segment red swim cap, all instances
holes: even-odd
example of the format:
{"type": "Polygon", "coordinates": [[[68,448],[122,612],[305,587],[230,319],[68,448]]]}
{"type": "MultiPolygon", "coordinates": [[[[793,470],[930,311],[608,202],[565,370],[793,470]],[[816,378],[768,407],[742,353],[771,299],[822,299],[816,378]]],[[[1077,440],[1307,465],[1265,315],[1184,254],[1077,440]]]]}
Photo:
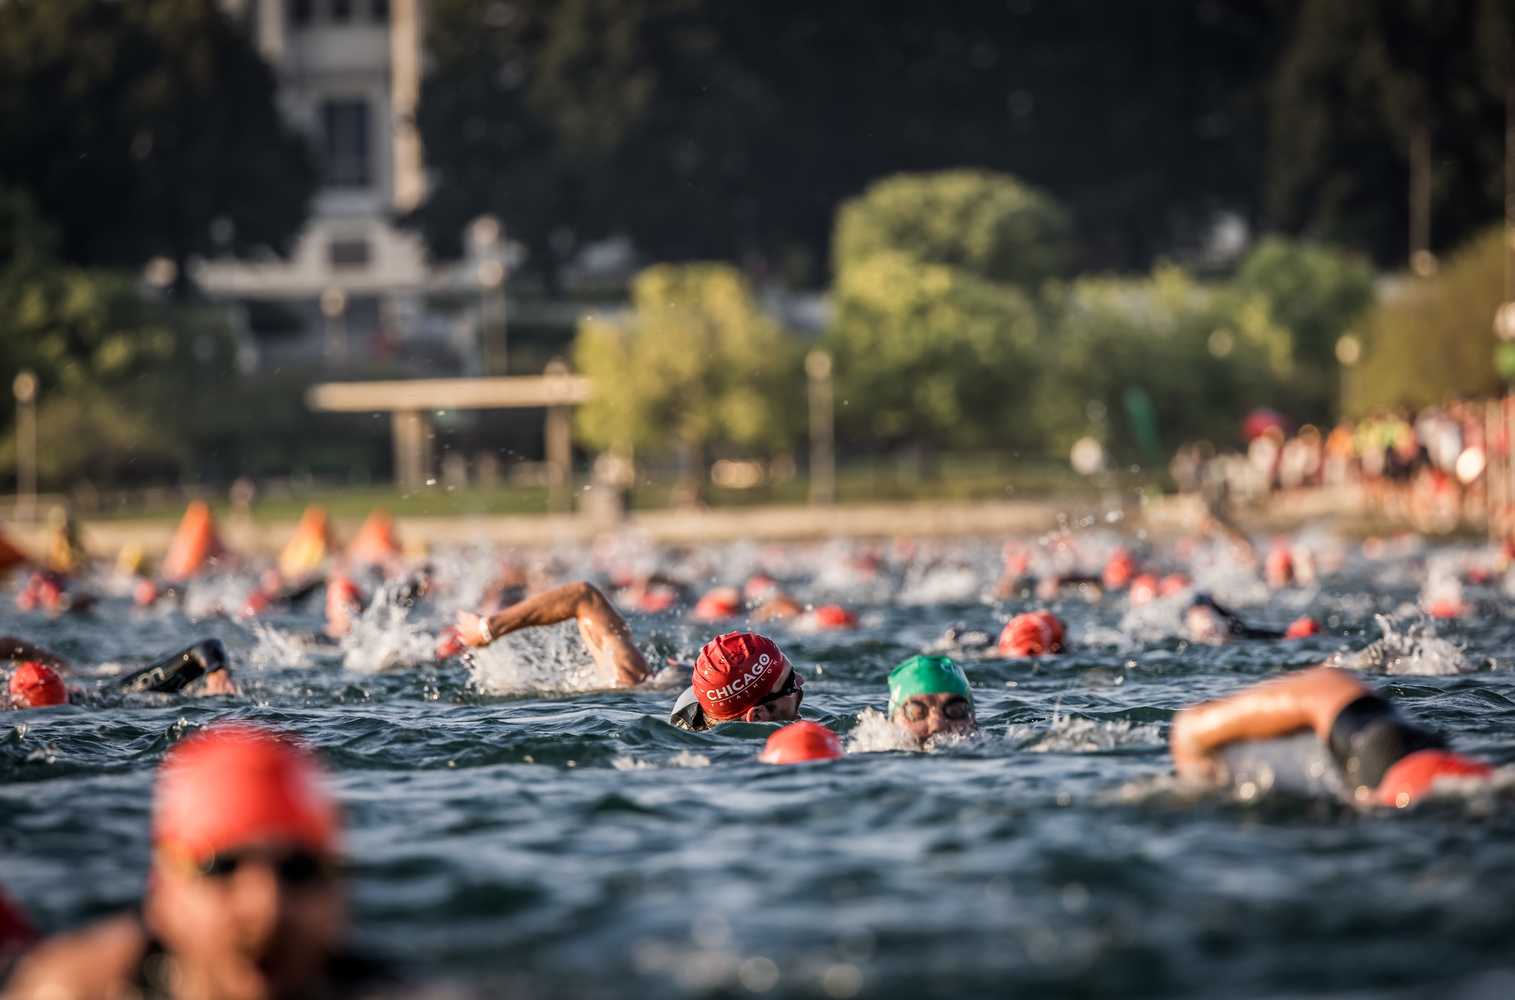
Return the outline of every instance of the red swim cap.
{"type": "Polygon", "coordinates": [[[1158,578],[1153,574],[1142,573],[1132,580],[1129,590],[1129,599],[1131,604],[1136,605],[1149,603],[1158,597],[1160,585],[1158,578]]]}
{"type": "Polygon", "coordinates": [[[1495,772],[1490,765],[1452,752],[1440,750],[1421,750],[1404,757],[1393,765],[1379,783],[1376,796],[1379,804],[1402,808],[1408,806],[1431,790],[1436,781],[1442,778],[1487,779],[1495,772]]]}
{"type": "Polygon", "coordinates": [[[701,597],[692,611],[691,616],[697,620],[712,621],[736,616],[741,610],[741,598],[738,591],[731,587],[719,587],[708,592],[701,597]]]}
{"type": "Polygon", "coordinates": [[[797,721],[778,730],[770,736],[759,758],[761,762],[771,764],[790,764],[838,759],[844,755],[841,740],[835,732],[817,723],[809,721],[797,721]]]}
{"type": "Polygon", "coordinates": [[[1180,592],[1190,587],[1190,581],[1185,575],[1178,573],[1172,573],[1162,578],[1159,585],[1159,596],[1166,597],[1180,592]]]}
{"type": "Polygon", "coordinates": [[[245,724],[227,724],[209,728],[174,747],[165,758],[158,777],[153,814],[153,838],[156,845],[199,861],[232,848],[270,842],[290,843],[323,854],[335,851],[339,834],[337,810],[321,786],[319,768],[304,750],[264,729],[245,724]]]}
{"type": "Polygon", "coordinates": [[[1058,617],[1048,610],[1043,609],[1030,613],[1045,623],[1050,635],[1050,645],[1047,651],[1052,653],[1061,652],[1065,646],[1066,634],[1066,628],[1064,624],[1058,617]]]}
{"type": "Polygon", "coordinates": [[[1124,588],[1130,582],[1136,571],[1136,564],[1129,552],[1124,549],[1117,549],[1111,556],[1103,570],[1102,579],[1104,586],[1108,589],[1114,590],[1124,588]]]}
{"type": "Polygon", "coordinates": [[[1287,586],[1294,580],[1294,563],[1291,552],[1286,543],[1276,541],[1265,557],[1265,576],[1270,587],[1278,588],[1287,586]]]}
{"type": "Polygon", "coordinates": [[[1466,611],[1465,605],[1458,600],[1449,598],[1440,598],[1429,603],[1426,608],[1427,613],[1433,618],[1442,619],[1451,619],[1461,617],[1466,611]]]}
{"type": "Polygon", "coordinates": [[[714,719],[730,719],[740,716],[774,689],[788,664],[784,655],[770,639],[754,633],[731,632],[711,640],[701,650],[694,669],[692,683],[698,701],[706,715],[714,719]]]}
{"type": "Polygon", "coordinates": [[[1323,628],[1316,620],[1309,616],[1302,616],[1291,622],[1287,628],[1284,637],[1288,639],[1304,638],[1321,634],[1323,628]]]}
{"type": "Polygon", "coordinates": [[[18,665],[11,675],[9,682],[9,696],[14,707],[25,709],[41,708],[65,704],[68,700],[66,688],[63,681],[53,669],[37,661],[24,661],[18,665]]]}
{"type": "Polygon", "coordinates": [[[998,652],[1005,657],[1031,657],[1056,652],[1056,638],[1053,627],[1054,618],[1044,611],[1018,614],[1006,624],[998,639],[998,652]]]}
{"type": "Polygon", "coordinates": [[[858,621],[855,615],[838,605],[831,604],[817,607],[812,611],[812,619],[816,627],[823,629],[849,629],[857,627],[858,621]]]}

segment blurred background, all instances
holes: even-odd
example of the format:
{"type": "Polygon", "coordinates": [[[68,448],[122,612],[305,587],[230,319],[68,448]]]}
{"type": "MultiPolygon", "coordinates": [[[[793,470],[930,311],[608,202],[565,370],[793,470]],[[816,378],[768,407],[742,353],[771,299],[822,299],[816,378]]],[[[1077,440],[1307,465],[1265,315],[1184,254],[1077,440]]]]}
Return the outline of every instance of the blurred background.
{"type": "Polygon", "coordinates": [[[1389,508],[1444,526],[1488,513],[1493,472],[1507,475],[1511,414],[1500,400],[1515,371],[1515,242],[1515,7],[1506,0],[1014,0],[968,4],[681,0],[0,0],[0,372],[16,403],[0,409],[0,480],[24,517],[61,497],[89,516],[175,511],[190,492],[281,511],[320,495],[339,513],[383,500],[403,513],[572,510],[588,480],[630,506],[1056,495],[1111,483],[1251,495],[1358,485],[1389,508]]]}

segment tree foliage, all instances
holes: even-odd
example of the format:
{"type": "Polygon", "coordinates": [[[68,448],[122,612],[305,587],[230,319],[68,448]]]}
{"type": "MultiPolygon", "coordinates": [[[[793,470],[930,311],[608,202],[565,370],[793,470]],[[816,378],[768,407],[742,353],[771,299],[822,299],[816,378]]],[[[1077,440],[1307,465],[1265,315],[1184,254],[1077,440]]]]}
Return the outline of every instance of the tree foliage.
{"type": "Polygon", "coordinates": [[[138,0],[109,4],[96,0],[13,0],[0,5],[0,183],[28,194],[39,214],[57,229],[59,255],[70,263],[88,266],[136,266],[159,254],[183,263],[189,256],[286,250],[303,223],[315,182],[314,166],[303,140],[284,122],[275,103],[275,78],[246,35],[213,0],[138,0]]]}
{"type": "Polygon", "coordinates": [[[1500,388],[1492,360],[1496,342],[1492,328],[1495,314],[1503,298],[1505,235],[1502,228],[1487,231],[1454,253],[1434,278],[1402,281],[1365,316],[1359,326],[1365,340],[1363,361],[1348,373],[1343,410],[1358,416],[1386,408],[1435,404],[1455,396],[1491,395],[1500,388]]]}
{"type": "Polygon", "coordinates": [[[797,349],[789,337],[757,308],[746,281],[735,269],[719,264],[661,265],[641,272],[632,285],[633,312],[626,323],[592,317],[582,322],[574,350],[576,368],[593,379],[595,393],[578,413],[578,433],[587,443],[602,448],[633,448],[640,453],[667,454],[683,449],[782,447],[790,443],[797,428],[796,398],[801,383],[797,349]]]}
{"type": "Polygon", "coordinates": [[[1188,439],[1230,440],[1248,408],[1275,402],[1276,388],[1295,372],[1289,333],[1272,322],[1267,300],[1223,284],[1203,284],[1178,268],[1164,266],[1145,279],[1081,279],[1059,290],[1048,304],[1054,326],[1051,348],[1055,375],[1038,381],[1027,409],[1055,450],[1062,452],[1084,433],[1102,438],[1117,455],[1137,454],[1140,431],[1128,417],[1130,393],[1137,391],[1153,403],[1161,444],[1169,449],[1188,439]]]}
{"type": "Polygon", "coordinates": [[[840,428],[848,439],[888,447],[907,443],[955,446],[1011,446],[1035,441],[1021,420],[1021,402],[1040,372],[1036,355],[1037,321],[1030,300],[1015,287],[988,281],[967,270],[918,260],[902,252],[879,252],[852,264],[840,272],[833,290],[834,322],[827,338],[837,376],[840,428]]]}
{"type": "Polygon", "coordinates": [[[834,267],[839,274],[881,252],[901,253],[923,263],[959,268],[988,281],[1017,285],[1034,293],[1045,279],[1061,274],[1069,259],[1068,222],[1062,210],[1049,198],[1009,177],[984,171],[958,170],[933,173],[896,175],[873,184],[862,195],[843,204],[838,212],[834,242],[834,267]]]}
{"type": "Polygon", "coordinates": [[[1272,403],[1300,420],[1326,420],[1335,414],[1341,377],[1335,353],[1337,342],[1374,301],[1375,273],[1367,257],[1325,245],[1273,237],[1261,241],[1243,261],[1232,284],[1239,292],[1265,298],[1273,322],[1289,333],[1295,370],[1272,403]]]}

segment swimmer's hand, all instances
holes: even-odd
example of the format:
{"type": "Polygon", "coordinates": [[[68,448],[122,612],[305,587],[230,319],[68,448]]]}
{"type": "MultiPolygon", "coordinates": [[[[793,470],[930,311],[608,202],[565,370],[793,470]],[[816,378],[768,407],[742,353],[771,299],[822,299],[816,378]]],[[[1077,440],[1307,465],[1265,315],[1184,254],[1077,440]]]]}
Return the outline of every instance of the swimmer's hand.
{"type": "Polygon", "coordinates": [[[467,611],[459,610],[456,615],[455,619],[458,636],[466,646],[477,648],[486,645],[495,637],[491,634],[486,636],[488,618],[467,611]]]}

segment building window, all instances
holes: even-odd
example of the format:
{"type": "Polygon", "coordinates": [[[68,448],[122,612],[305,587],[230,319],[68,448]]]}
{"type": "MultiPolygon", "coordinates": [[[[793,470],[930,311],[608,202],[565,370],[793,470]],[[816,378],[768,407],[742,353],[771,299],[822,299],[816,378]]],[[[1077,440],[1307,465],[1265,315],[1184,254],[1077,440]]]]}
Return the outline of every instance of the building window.
{"type": "Polygon", "coordinates": [[[353,188],[365,188],[372,184],[369,109],[366,99],[330,99],[322,104],[321,115],[323,130],[323,158],[327,184],[334,187],[353,188]]]}
{"type": "Polygon", "coordinates": [[[332,20],[341,23],[345,23],[351,19],[352,11],[352,0],[331,0],[331,6],[330,8],[332,20]]]}
{"type": "Polygon", "coordinates": [[[330,241],[328,248],[329,264],[333,270],[363,268],[369,264],[371,257],[369,242],[360,236],[350,238],[335,238],[330,241]]]}
{"type": "Polygon", "coordinates": [[[390,5],[389,0],[371,0],[371,10],[373,21],[380,23],[387,23],[390,15],[390,5]]]}
{"type": "Polygon", "coordinates": [[[304,27],[311,22],[313,15],[313,9],[312,0],[288,0],[288,19],[295,27],[304,27]]]}

